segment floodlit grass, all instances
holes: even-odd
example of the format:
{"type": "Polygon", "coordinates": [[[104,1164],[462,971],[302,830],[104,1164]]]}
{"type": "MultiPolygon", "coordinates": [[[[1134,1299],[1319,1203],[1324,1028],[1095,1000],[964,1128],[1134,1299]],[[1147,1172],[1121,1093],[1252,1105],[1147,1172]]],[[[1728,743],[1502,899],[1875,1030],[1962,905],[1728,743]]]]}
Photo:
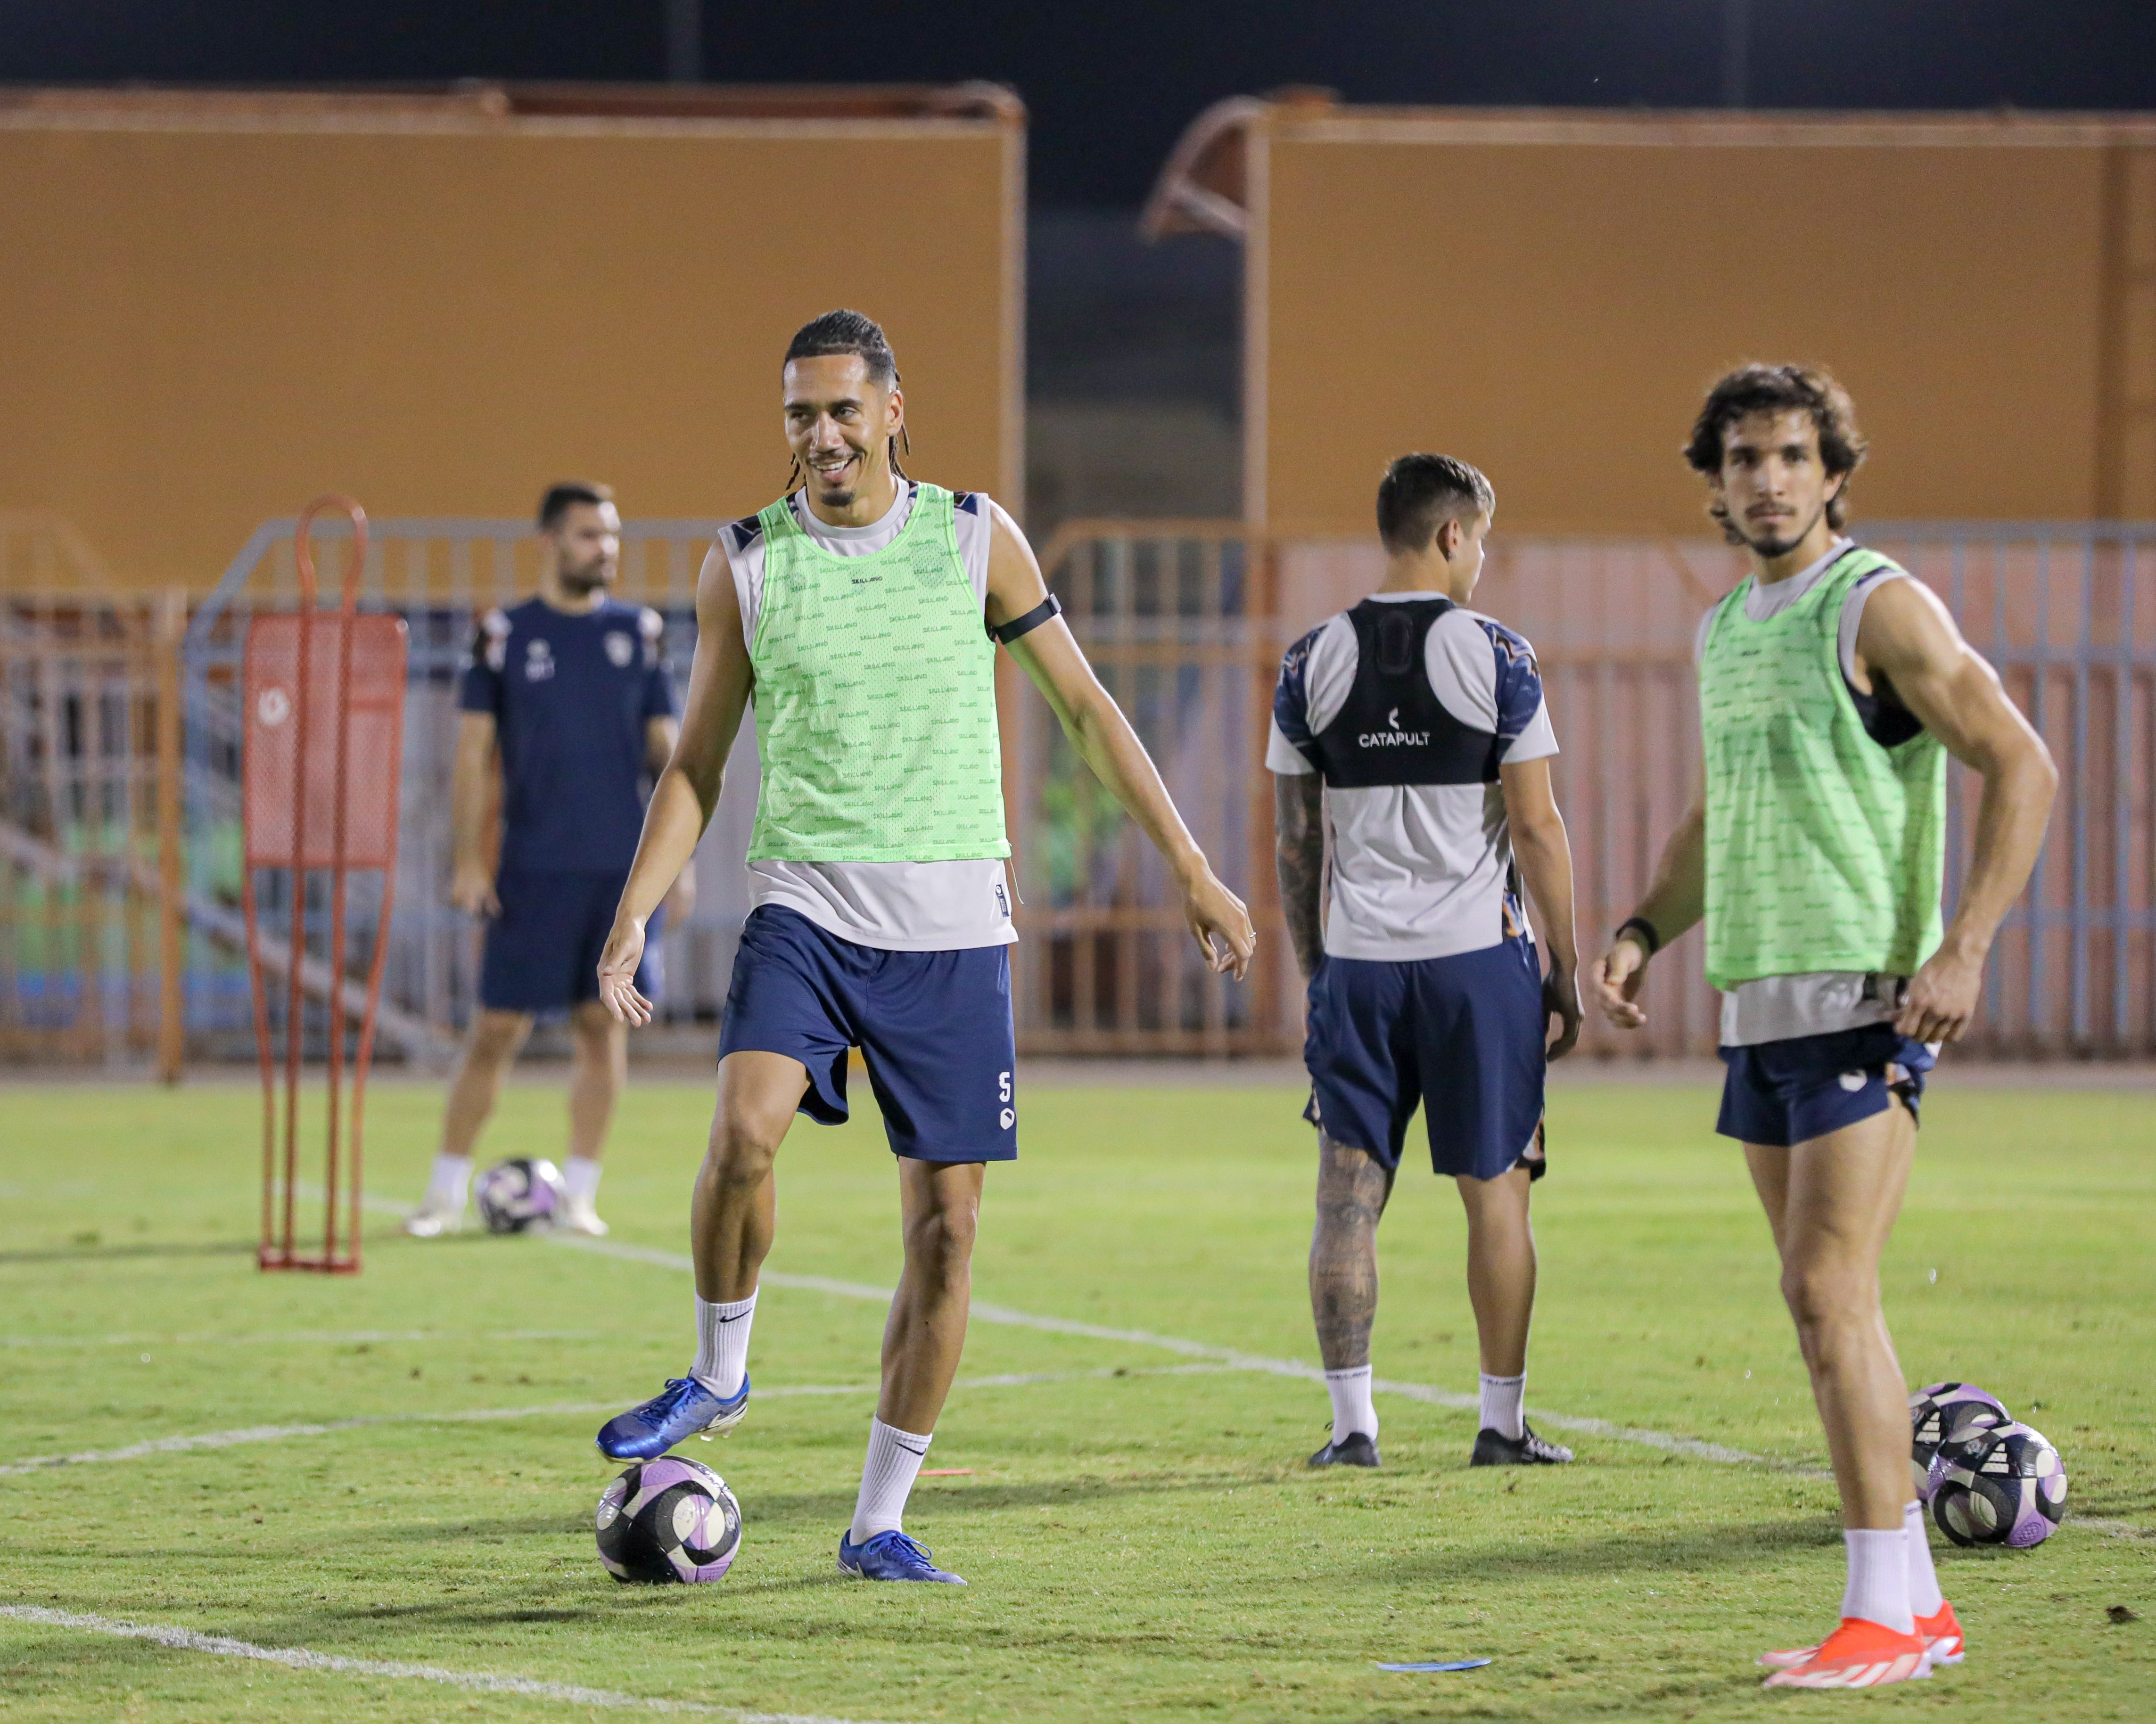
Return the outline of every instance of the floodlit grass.
{"type": "MultiPolygon", "coordinates": [[[[183,1434],[374,1416],[388,1422],[256,1444],[0,1476],[0,1601],[185,1627],[270,1646],[521,1676],[711,1705],[877,1720],[1732,1719],[1849,1705],[1979,1720],[2146,1719],[2156,1713],[2156,1544],[2071,1526],[2032,1553],[1938,1552],[1974,1650],[1962,1670],[1864,1699],[1761,1694],[1751,1656],[1830,1627],[1842,1574],[1830,1486],[1798,1470],[1705,1463],[1586,1437],[1568,1470],[1468,1471],[1470,1415],[1384,1397],[1382,1472],[1310,1474],[1328,1411],[1318,1386],[1272,1375],[1201,1369],[1161,1349],[977,1322],[963,1375],[1069,1374],[954,1393],[929,1464],[973,1472],[921,1483],[908,1523],[970,1589],[867,1587],[834,1573],[870,1416],[881,1309],[867,1301],[773,1287],[760,1306],[752,1367],[759,1391],[819,1384],[855,1393],[760,1398],[730,1439],[687,1448],[726,1474],[748,1517],[743,1557],[716,1588],[624,1588],[596,1562],[588,1515],[609,1470],[590,1445],[599,1411],[430,1424],[424,1414],[633,1401],[685,1367],[692,1340],[686,1275],[529,1239],[407,1242],[377,1215],[360,1279],[261,1275],[251,1264],[258,1103],[244,1085],[182,1089],[22,1086],[0,1091],[0,1464],[183,1434]],[[1375,1661],[1471,1656],[1496,1662],[1464,1675],[1385,1675],[1375,1661]]],[[[1950,1070],[1928,1104],[1917,1181],[1887,1267],[1889,1311],[1911,1381],[1966,1377],[1996,1391],[2061,1447],[2080,1516],[2156,1532],[2156,1099],[2126,1094],[1956,1090],[1950,1070]]],[[[1536,1196],[1543,1269],[1529,1406],[1696,1436],[1813,1469],[1822,1450],[1753,1196],[1703,1091],[1578,1084],[1554,1093],[1551,1174],[1536,1196]]],[[[1039,1091],[1024,1095],[1024,1160],[989,1174],[976,1296],[1017,1310],[1314,1361],[1302,1281],[1314,1168],[1295,1095],[1262,1089],[1039,1091]]],[[[585,1706],[347,1673],[306,1673],[0,1618],[0,1718],[560,1719],[585,1706]]],[[[801,1123],[782,1158],[778,1270],[888,1285],[898,1266],[894,1182],[873,1113],[837,1131],[801,1123]]],[[[1379,1375],[1470,1391],[1476,1363],[1450,1187],[1410,1172],[1385,1226],[1379,1375]]],[[[679,1252],[709,1092],[644,1084],[625,1103],[603,1201],[619,1240],[679,1252]]],[[[385,1082],[371,1096],[372,1189],[415,1195],[435,1133],[437,1090],[385,1082]]],[[[486,1149],[559,1153],[559,1090],[516,1085],[486,1149]]]]}

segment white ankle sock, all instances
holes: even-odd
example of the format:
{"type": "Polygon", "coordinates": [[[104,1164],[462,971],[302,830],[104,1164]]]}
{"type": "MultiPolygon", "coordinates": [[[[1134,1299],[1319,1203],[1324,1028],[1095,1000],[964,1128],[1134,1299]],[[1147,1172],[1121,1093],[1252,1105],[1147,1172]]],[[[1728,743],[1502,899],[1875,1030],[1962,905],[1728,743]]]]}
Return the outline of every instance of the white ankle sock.
{"type": "Polygon", "coordinates": [[[572,1203],[589,1204],[594,1202],[602,1170],[599,1161],[580,1156],[569,1157],[563,1171],[567,1194],[572,1203]]]}
{"type": "Polygon", "coordinates": [[[872,1422],[863,1475],[850,1534],[855,1546],[881,1532],[901,1529],[904,1507],[933,1435],[901,1432],[875,1418],[872,1422]]]}
{"type": "Polygon", "coordinates": [[[1379,1429],[1373,1399],[1373,1367],[1368,1364],[1351,1369],[1325,1372],[1324,1378],[1332,1406],[1332,1440],[1337,1442],[1358,1431],[1375,1439],[1379,1429]]]}
{"type": "Polygon", "coordinates": [[[1848,1577],[1840,1612],[1843,1617],[1863,1619],[1904,1634],[1914,1632],[1910,1597],[1908,1540],[1906,1526],[1894,1529],[1845,1529],[1848,1577]]]}
{"type": "Polygon", "coordinates": [[[434,1161],[424,1204],[429,1210],[460,1215],[466,1203],[472,1165],[470,1157],[438,1153],[434,1161]]]}
{"type": "Polygon", "coordinates": [[[1912,1500],[1904,1509],[1904,1536],[1907,1542],[1906,1557],[1910,1606],[1914,1615],[1926,1617],[1936,1615],[1944,1603],[1933,1560],[1924,1505],[1912,1500]]]}
{"type": "Polygon", "coordinates": [[[1512,1440],[1518,1441],[1524,1434],[1523,1404],[1525,1375],[1499,1377],[1485,1373],[1479,1376],[1481,1426],[1512,1440]]]}
{"type": "Polygon", "coordinates": [[[721,1398],[730,1398],[739,1391],[744,1378],[757,1296],[753,1292],[744,1301],[714,1303],[696,1296],[695,1302],[699,1346],[691,1376],[721,1398]]]}

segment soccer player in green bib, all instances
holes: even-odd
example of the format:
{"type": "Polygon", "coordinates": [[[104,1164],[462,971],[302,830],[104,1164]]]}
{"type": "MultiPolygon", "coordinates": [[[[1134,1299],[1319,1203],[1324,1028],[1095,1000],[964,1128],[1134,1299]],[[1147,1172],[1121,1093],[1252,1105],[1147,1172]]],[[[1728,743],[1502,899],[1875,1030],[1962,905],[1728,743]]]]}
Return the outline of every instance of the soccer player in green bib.
{"type": "Polygon", "coordinates": [[[896,1160],[906,1264],[884,1335],[881,1390],[853,1521],[839,1543],[839,1568],[866,1579],[963,1583],[902,1531],[902,1512],[960,1358],[970,1296],[970,1255],[987,1162],[1015,1158],[1017,1107],[1008,955],[1011,922],[993,670],[1001,642],[1047,698],[1076,750],[1168,860],[1189,928],[1214,972],[1244,975],[1255,942],[1245,906],[1214,877],[1128,722],[1090,670],[1017,524],[988,497],[909,480],[898,464],[906,416],[895,359],[882,329],[859,312],[821,316],[797,333],[783,362],[783,415],[799,488],[722,532],[699,577],[699,634],[679,744],[656,786],[599,972],[601,996],[624,1022],[648,1022],[650,1008],[634,983],[646,925],[708,824],[745,706],[754,701],[762,777],[747,862],[754,907],[744,925],[721,1031],[716,1112],[691,1212],[698,1347],[690,1373],[602,1428],[598,1446],[615,1459],[649,1459],[698,1431],[730,1429],[747,1410],[748,1346],[759,1277],[775,1228],[774,1157],[797,1110],[824,1124],[844,1121],[849,1048],[860,1048],[896,1160]]]}
{"type": "Polygon", "coordinates": [[[1717,1130],[1741,1142],[1781,1260],[1781,1289],[1797,1328],[1841,1500],[1848,1568],[1839,1626],[1817,1645],[1763,1655],[1768,1686],[1851,1689],[1907,1680],[1963,1657],[1962,1630],[1935,1578],[1922,1513],[1911,1491],[1907,1390],[1881,1311],[1878,1266],[1912,1162],[1920,1097],[1939,1045],[1962,1034],[1977,1007],[1983,967],[1999,923],[2026,882],[2044,834],[2057,776],[2046,749],[1934,594],[1902,569],[1842,535],[1851,481],[1866,452],[1846,393],[1817,370],[1752,364],[1725,376],[1710,393],[1685,454],[1711,487],[1711,512],[1750,562],[1750,572],[1702,622],[1697,651],[1704,762],[1690,811],[1666,845],[1650,890],[1599,963],[1596,983],[1606,1016],[1621,1028],[1646,1021],[1639,1000],[1649,962],[1660,947],[1703,920],[1707,978],[1723,993],[1719,1042],[1727,1075],[1717,1130]],[[1982,778],[1973,853],[1951,923],[1940,923],[1948,754],[1982,778]]]}

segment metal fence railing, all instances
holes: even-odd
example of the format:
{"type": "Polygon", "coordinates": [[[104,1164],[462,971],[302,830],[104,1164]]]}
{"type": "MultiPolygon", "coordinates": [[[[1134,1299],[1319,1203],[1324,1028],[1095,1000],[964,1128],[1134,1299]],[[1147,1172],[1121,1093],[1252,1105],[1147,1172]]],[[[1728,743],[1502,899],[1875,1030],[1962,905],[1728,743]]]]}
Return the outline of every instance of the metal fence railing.
{"type": "Polygon", "coordinates": [[[179,732],[172,654],[184,613],[180,594],[157,602],[116,600],[77,590],[51,596],[10,592],[0,599],[0,1059],[124,1065],[155,1054],[167,1070],[176,1070],[180,1054],[175,1008],[182,980],[177,920],[166,910],[178,879],[179,732]]]}
{"type": "MultiPolygon", "coordinates": [[[[1262,950],[1251,982],[1240,988],[1209,977],[1191,957],[1158,863],[1075,771],[1050,722],[1029,704],[1017,713],[1009,795],[1026,907],[1016,985],[1022,1042],[1037,1051],[1291,1051],[1298,1044],[1301,997],[1271,883],[1270,784],[1261,762],[1273,669],[1290,640],[1377,584],[1383,562],[1374,544],[1269,536],[1228,523],[1076,523],[1060,532],[1043,558],[1075,630],[1153,750],[1194,830],[1258,916],[1262,950]]],[[[1994,1054],[2143,1057],[2156,1052],[2156,526],[1941,523],[1871,526],[1861,534],[1938,591],[2053,750],[2063,781],[2043,860],[1998,942],[1974,1045],[1994,1054]]],[[[1575,854],[1581,945],[1589,954],[1644,892],[1663,839],[1683,810],[1699,747],[1691,649],[1698,617],[1743,572],[1735,553],[1710,541],[1500,536],[1493,540],[1476,606],[1517,628],[1535,644],[1562,748],[1554,772],[1575,854]]],[[[1703,980],[1695,933],[1657,966],[1649,1029],[1622,1038],[1589,1021],[1586,1049],[1613,1056],[1711,1052],[1718,1000],[1703,980]]],[[[1949,902],[1958,886],[1976,810],[1964,771],[1950,768],[1949,902]]]]}
{"type": "MultiPolygon", "coordinates": [[[[1000,668],[1007,797],[1020,902],[1014,984],[1021,1045],[1035,1054],[1289,1054],[1299,1045],[1301,1002],[1272,882],[1271,786],[1262,757],[1276,665],[1290,640],[1377,583],[1382,564],[1373,545],[1266,535],[1231,522],[1070,523],[1042,555],[1072,628],[1158,760],[1178,806],[1224,879],[1253,906],[1262,946],[1249,983],[1223,983],[1199,962],[1160,862],[1091,777],[1009,660],[1000,668]]],[[[295,603],[289,520],[264,526],[172,646],[177,613],[76,590],[43,600],[0,593],[0,1056],[104,1060],[178,1056],[157,1041],[166,1001],[183,998],[187,1049],[198,1056],[251,1056],[251,1004],[239,943],[239,652],[249,618],[295,603]]],[[[2156,527],[1948,523],[1872,526],[1861,534],[1934,587],[2045,736],[2061,768],[2062,788],[2036,877],[2001,931],[1974,1042],[1997,1055],[2156,1056],[2156,527]]],[[[1497,536],[1476,602],[1535,643],[1562,747],[1555,774],[1576,857],[1582,946],[1590,952],[1637,900],[1683,804],[1698,749],[1691,648],[1698,615],[1741,572],[1733,553],[1708,542],[1497,536]]],[[[373,524],[364,603],[403,617],[411,632],[398,877],[382,1021],[385,1057],[444,1058],[473,1007],[480,929],[445,905],[455,675],[480,611],[534,590],[537,546],[522,521],[392,519],[373,524]]],[[[701,859],[697,913],[666,935],[669,1020],[710,1024],[721,1010],[747,892],[742,870],[757,780],[752,726],[739,745],[701,859]]],[[[695,575],[716,522],[629,522],[619,594],[660,610],[678,687],[693,656],[695,575]]],[[[1712,1048],[1717,999],[1701,976],[1695,935],[1657,967],[1650,1029],[1622,1039],[1589,1024],[1588,1051],[1614,1056],[1697,1054],[1712,1048]]],[[[1958,888],[1976,808],[1965,772],[1952,769],[1949,897],[1958,888]]]]}
{"type": "MultiPolygon", "coordinates": [[[[480,927],[445,902],[451,859],[449,806],[459,669],[485,609],[520,601],[535,591],[540,546],[529,523],[519,521],[427,518],[372,521],[361,608],[402,616],[408,627],[410,653],[396,904],[384,978],[383,1051],[440,1060],[475,1006],[480,927]]],[[[188,626],[184,645],[188,886],[197,900],[227,906],[238,901],[241,713],[237,677],[246,625],[255,613],[289,610],[297,601],[290,519],[269,521],[253,536],[188,626]]],[[[617,597],[660,610],[677,695],[685,685],[695,640],[696,574],[719,522],[657,520],[625,526],[617,597]]],[[[695,916],[664,936],[670,979],[663,1011],[670,1020],[715,1019],[722,1003],[745,900],[739,870],[711,864],[695,916]]],[[[232,1054],[252,1033],[246,976],[223,942],[197,933],[190,947],[189,1042],[203,1051],[232,1054]]],[[[731,783],[708,841],[714,855],[740,859],[756,790],[753,735],[735,755],[745,782],[731,783]]]]}

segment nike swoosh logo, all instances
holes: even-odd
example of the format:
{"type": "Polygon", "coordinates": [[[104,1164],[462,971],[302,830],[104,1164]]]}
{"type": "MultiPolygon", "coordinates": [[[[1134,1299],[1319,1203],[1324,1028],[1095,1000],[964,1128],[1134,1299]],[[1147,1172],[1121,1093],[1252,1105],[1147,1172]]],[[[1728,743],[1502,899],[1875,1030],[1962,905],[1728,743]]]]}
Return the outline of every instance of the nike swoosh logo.
{"type": "Polygon", "coordinates": [[[721,1325],[743,1320],[752,1314],[744,1312],[730,1316],[720,1316],[716,1320],[721,1325]]]}
{"type": "Polygon", "coordinates": [[[916,1449],[907,1444],[896,1442],[896,1445],[907,1452],[914,1455],[917,1457],[925,1457],[926,1450],[926,1445],[920,1449],[916,1449]]]}

